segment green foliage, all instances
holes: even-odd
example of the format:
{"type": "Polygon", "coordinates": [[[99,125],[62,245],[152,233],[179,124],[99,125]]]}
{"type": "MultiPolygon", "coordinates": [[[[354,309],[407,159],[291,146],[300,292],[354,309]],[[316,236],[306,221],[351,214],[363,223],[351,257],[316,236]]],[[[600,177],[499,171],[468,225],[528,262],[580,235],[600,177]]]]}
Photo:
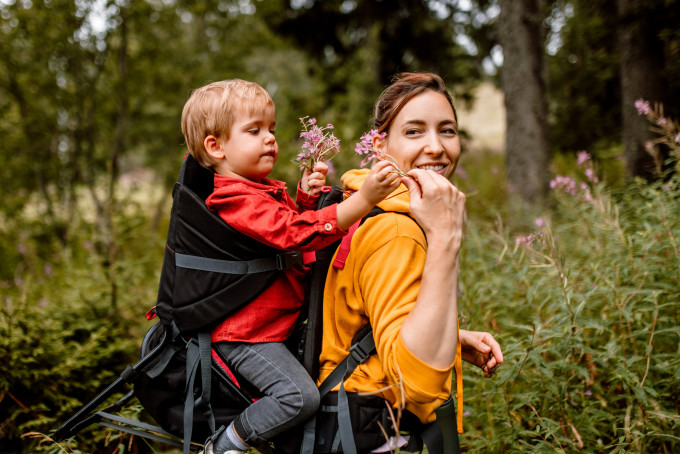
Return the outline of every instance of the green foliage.
{"type": "Polygon", "coordinates": [[[467,233],[461,278],[463,295],[461,311],[470,329],[486,329],[496,333],[504,348],[505,361],[496,378],[488,381],[473,372],[465,373],[465,408],[470,414],[465,420],[464,446],[471,452],[675,452],[680,448],[679,429],[680,394],[677,385],[680,374],[679,340],[680,332],[680,178],[675,174],[668,182],[651,185],[638,184],[614,191],[582,174],[573,193],[566,192],[567,186],[557,186],[554,191],[556,209],[538,221],[535,231],[520,234],[503,224],[473,220],[467,233]]]}
{"type": "MultiPolygon", "coordinates": [[[[15,249],[11,279],[0,280],[3,295],[0,310],[0,361],[3,365],[3,373],[0,377],[0,418],[2,422],[1,452],[33,452],[39,440],[28,437],[20,443],[20,435],[30,432],[48,433],[60,425],[84,403],[115,379],[126,365],[136,362],[140,340],[145,329],[144,313],[154,305],[158,272],[162,258],[163,243],[158,232],[150,228],[150,221],[138,205],[131,204],[132,214],[118,213],[115,224],[118,250],[115,260],[98,252],[93,239],[95,226],[90,222],[82,221],[75,227],[66,247],[58,241],[50,242],[43,223],[24,218],[5,220],[2,225],[2,237],[15,249]]],[[[107,433],[87,430],[79,444],[84,452],[99,452],[92,447],[103,440],[107,433]]]]}

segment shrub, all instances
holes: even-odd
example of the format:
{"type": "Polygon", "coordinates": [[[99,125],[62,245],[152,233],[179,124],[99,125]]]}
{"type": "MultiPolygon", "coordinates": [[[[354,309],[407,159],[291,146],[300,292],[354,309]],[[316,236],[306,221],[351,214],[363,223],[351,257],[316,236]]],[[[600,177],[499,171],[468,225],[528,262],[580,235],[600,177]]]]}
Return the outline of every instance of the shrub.
{"type": "Polygon", "coordinates": [[[618,191],[609,190],[598,181],[588,154],[579,154],[580,180],[558,176],[552,183],[556,207],[550,215],[536,220],[536,230],[516,237],[502,223],[470,223],[462,264],[462,313],[471,329],[485,328],[497,334],[504,348],[505,362],[495,379],[485,380],[478,374],[468,372],[465,376],[466,433],[462,437],[463,446],[470,452],[677,452],[680,448],[680,387],[680,357],[678,353],[680,325],[680,179],[676,173],[666,181],[653,184],[634,183],[618,191]]]}

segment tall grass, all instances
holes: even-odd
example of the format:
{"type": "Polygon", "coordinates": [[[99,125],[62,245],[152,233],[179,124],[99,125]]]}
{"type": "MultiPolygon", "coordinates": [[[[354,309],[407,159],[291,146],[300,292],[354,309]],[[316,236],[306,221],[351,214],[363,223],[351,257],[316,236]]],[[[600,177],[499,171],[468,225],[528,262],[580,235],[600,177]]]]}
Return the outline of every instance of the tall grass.
{"type": "MultiPolygon", "coordinates": [[[[506,209],[496,189],[502,170],[502,155],[464,157],[464,172],[458,172],[455,180],[469,192],[470,218],[462,257],[460,313],[463,327],[492,331],[503,346],[505,361],[493,379],[486,379],[470,366],[464,366],[465,402],[463,449],[468,452],[509,453],[515,452],[664,453],[680,452],[680,181],[677,171],[656,183],[633,182],[615,187],[599,181],[600,173],[588,156],[581,153],[570,177],[554,178],[553,208],[538,219],[518,219],[506,209]],[[497,182],[494,186],[478,184],[483,174],[497,182]]],[[[78,219],[66,246],[42,224],[21,218],[0,221],[4,262],[0,265],[0,363],[0,452],[161,452],[143,442],[99,427],[82,432],[67,446],[20,435],[34,432],[49,434],[136,358],[143,332],[150,326],[143,315],[154,303],[166,229],[154,229],[148,214],[141,208],[120,213],[116,220],[117,260],[113,265],[92,246],[93,223],[78,219]],[[110,305],[113,274],[119,296],[115,311],[110,305]]],[[[676,135],[664,132],[670,138],[664,143],[677,153],[676,135]]],[[[137,414],[138,406],[127,410],[137,414]]]]}
{"type": "Polygon", "coordinates": [[[579,154],[580,178],[559,177],[552,181],[555,210],[535,221],[535,229],[518,235],[501,222],[471,222],[466,239],[461,278],[463,296],[460,308],[470,329],[484,328],[496,333],[504,348],[505,363],[491,381],[469,368],[465,374],[466,433],[462,436],[463,447],[470,452],[538,452],[665,453],[680,452],[680,177],[675,173],[666,180],[651,184],[636,182],[621,190],[610,190],[597,179],[597,171],[586,153],[579,154]]]}

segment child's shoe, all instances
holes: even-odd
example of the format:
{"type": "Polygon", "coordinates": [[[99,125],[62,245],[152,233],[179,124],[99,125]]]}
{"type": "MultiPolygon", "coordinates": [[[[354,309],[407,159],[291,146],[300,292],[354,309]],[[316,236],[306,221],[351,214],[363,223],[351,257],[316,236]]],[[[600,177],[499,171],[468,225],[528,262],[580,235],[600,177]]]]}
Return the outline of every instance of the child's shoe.
{"type": "Polygon", "coordinates": [[[214,450],[214,444],[212,440],[209,440],[205,445],[203,451],[199,452],[199,454],[247,454],[246,452],[242,451],[234,450],[230,450],[226,451],[223,453],[216,453],[214,450]]]}

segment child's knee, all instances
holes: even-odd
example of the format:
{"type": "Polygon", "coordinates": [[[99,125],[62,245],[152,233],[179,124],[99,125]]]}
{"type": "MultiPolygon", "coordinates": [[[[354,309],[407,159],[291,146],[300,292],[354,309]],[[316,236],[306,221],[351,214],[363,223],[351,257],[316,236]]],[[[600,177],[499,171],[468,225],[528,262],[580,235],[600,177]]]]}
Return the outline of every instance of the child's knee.
{"type": "Polygon", "coordinates": [[[319,407],[320,403],[320,397],[318,389],[315,385],[307,390],[304,394],[303,401],[304,403],[301,409],[301,414],[300,418],[305,420],[314,415],[317,411],[319,407]]]}
{"type": "Polygon", "coordinates": [[[294,413],[293,419],[298,422],[306,420],[315,414],[320,404],[320,399],[318,389],[311,381],[308,385],[300,386],[299,385],[298,392],[291,394],[284,404],[288,407],[292,414],[294,413]]]}

